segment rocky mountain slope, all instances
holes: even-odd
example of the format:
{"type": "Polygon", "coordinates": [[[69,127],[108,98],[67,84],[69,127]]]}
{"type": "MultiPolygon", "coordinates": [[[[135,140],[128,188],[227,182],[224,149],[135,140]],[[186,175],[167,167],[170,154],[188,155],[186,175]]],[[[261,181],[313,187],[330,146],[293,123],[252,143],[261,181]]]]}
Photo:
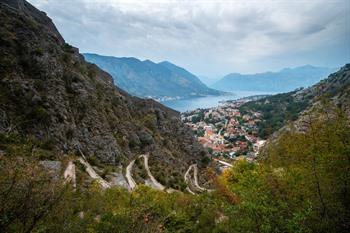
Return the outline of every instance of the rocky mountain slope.
{"type": "Polygon", "coordinates": [[[16,143],[24,142],[29,146],[24,148],[30,156],[42,159],[61,160],[70,156],[79,156],[82,152],[89,162],[100,165],[100,169],[111,167],[127,166],[131,160],[146,152],[150,154],[150,168],[156,177],[162,177],[164,181],[163,185],[178,188],[176,179],[164,179],[170,174],[174,177],[182,177],[190,165],[195,163],[199,164],[206,153],[201,146],[197,143],[190,130],[180,121],[178,113],[152,100],[145,100],[131,96],[114,85],[111,76],[94,65],[86,62],[77,49],[67,44],[45,13],[38,10],[24,0],[1,0],[0,5],[0,121],[0,148],[1,154],[19,156],[16,143]]]}
{"type": "Polygon", "coordinates": [[[249,114],[253,112],[261,112],[263,116],[263,120],[258,124],[260,136],[266,138],[286,125],[287,121],[293,121],[298,128],[303,128],[302,123],[305,119],[306,116],[319,110],[327,111],[327,110],[335,107],[339,108],[350,116],[350,64],[347,64],[336,72],[329,75],[329,77],[306,89],[301,89],[286,93],[271,96],[255,101],[248,102],[242,106],[240,110],[245,114],[249,114]]]}
{"type": "Polygon", "coordinates": [[[104,70],[111,74],[117,86],[133,95],[141,97],[151,97],[155,98],[168,97],[187,97],[213,95],[221,95],[219,91],[209,88],[198,79],[197,77],[186,70],[169,62],[155,63],[149,60],[141,61],[133,57],[127,58],[120,58],[108,56],[103,56],[95,54],[84,54],[85,59],[97,65],[104,70]]]}
{"type": "Polygon", "coordinates": [[[336,69],[321,67],[316,67],[309,65],[293,68],[285,68],[278,72],[269,72],[254,74],[245,74],[233,73],[226,76],[211,86],[214,88],[224,91],[250,91],[273,92],[286,92],[291,91],[297,88],[304,87],[308,87],[316,83],[322,79],[326,77],[331,73],[336,71],[336,69]]]}
{"type": "Polygon", "coordinates": [[[308,106],[300,115],[294,123],[298,130],[303,130],[305,127],[304,123],[310,120],[310,118],[317,117],[319,112],[327,113],[329,117],[333,117],[334,111],[340,111],[347,115],[350,119],[350,64],[346,64],[346,65],[336,72],[331,74],[329,77],[310,87],[299,91],[293,96],[296,101],[308,99],[310,100],[308,106]]]}

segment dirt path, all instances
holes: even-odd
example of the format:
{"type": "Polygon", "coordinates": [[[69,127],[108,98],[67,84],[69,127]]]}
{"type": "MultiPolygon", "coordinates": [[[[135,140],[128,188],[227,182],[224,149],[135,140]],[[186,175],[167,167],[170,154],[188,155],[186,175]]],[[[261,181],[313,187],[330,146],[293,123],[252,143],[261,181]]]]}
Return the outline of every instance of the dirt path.
{"type": "Polygon", "coordinates": [[[103,178],[99,176],[89,163],[87,161],[85,156],[81,150],[79,146],[77,148],[81,155],[81,159],[80,157],[79,160],[85,167],[85,170],[91,178],[95,180],[100,184],[103,189],[106,189],[111,187],[111,184],[103,179],[103,178]]]}
{"type": "Polygon", "coordinates": [[[193,166],[194,165],[190,165],[184,176],[184,179],[186,183],[187,183],[189,179],[188,176],[193,166]]]}
{"type": "Polygon", "coordinates": [[[216,161],[221,164],[228,167],[233,167],[233,165],[224,161],[218,159],[214,159],[212,160],[216,161]]]}
{"type": "Polygon", "coordinates": [[[130,188],[130,190],[133,190],[137,185],[135,181],[132,177],[132,168],[135,162],[135,160],[132,160],[126,168],[126,174],[125,176],[127,180],[128,184],[130,188]]]}
{"type": "Polygon", "coordinates": [[[139,156],[144,158],[144,166],[147,172],[148,176],[153,184],[153,187],[156,189],[160,190],[164,190],[166,188],[156,180],[152,174],[149,168],[148,159],[149,159],[149,155],[148,153],[146,154],[139,156]]]}
{"type": "Polygon", "coordinates": [[[190,173],[191,169],[192,171],[193,165],[190,165],[184,176],[184,180],[187,185],[188,185],[186,189],[188,192],[194,195],[196,194],[191,190],[189,186],[189,182],[191,181],[190,173]]]}
{"type": "Polygon", "coordinates": [[[85,170],[89,175],[89,176],[95,180],[100,184],[103,189],[106,189],[111,187],[110,183],[109,183],[103,179],[103,178],[99,176],[89,163],[83,158],[79,158],[79,161],[85,166],[85,170]]]}
{"type": "MultiPolygon", "coordinates": [[[[194,186],[195,188],[202,192],[205,191],[211,191],[211,190],[201,187],[198,182],[198,169],[197,164],[194,164],[190,165],[184,176],[184,179],[187,184],[189,184],[190,181],[194,186]],[[190,174],[190,173],[193,168],[193,180],[192,178],[190,174]]],[[[194,194],[194,192],[188,186],[186,190],[188,191],[192,194],[194,194]]]]}
{"type": "Polygon", "coordinates": [[[66,181],[67,182],[72,183],[73,187],[76,188],[76,175],[75,164],[71,161],[69,161],[69,162],[66,169],[65,168],[64,174],[64,178],[66,181]]]}
{"type": "Polygon", "coordinates": [[[186,189],[190,194],[195,195],[195,193],[193,191],[192,192],[188,186],[186,189]]]}
{"type": "Polygon", "coordinates": [[[206,191],[206,189],[200,186],[198,182],[198,169],[197,164],[193,164],[195,165],[192,165],[194,169],[194,184],[196,187],[197,188],[202,191],[206,191]]]}

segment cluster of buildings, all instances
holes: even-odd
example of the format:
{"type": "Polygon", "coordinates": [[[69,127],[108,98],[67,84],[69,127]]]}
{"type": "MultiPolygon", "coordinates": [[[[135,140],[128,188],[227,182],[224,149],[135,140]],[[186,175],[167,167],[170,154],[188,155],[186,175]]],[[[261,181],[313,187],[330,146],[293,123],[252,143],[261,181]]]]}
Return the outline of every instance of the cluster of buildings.
{"type": "Polygon", "coordinates": [[[158,102],[170,101],[175,100],[179,100],[184,98],[180,96],[174,96],[176,97],[172,96],[147,96],[144,98],[156,100],[158,102]]]}
{"type": "Polygon", "coordinates": [[[199,143],[208,148],[211,153],[216,157],[236,159],[241,159],[243,158],[252,161],[257,157],[260,148],[264,145],[265,141],[258,137],[258,128],[257,124],[261,121],[261,114],[258,112],[252,112],[242,115],[239,109],[241,105],[248,101],[248,99],[243,99],[239,100],[226,102],[217,107],[206,109],[199,109],[182,114],[182,120],[192,128],[198,139],[199,143]]]}

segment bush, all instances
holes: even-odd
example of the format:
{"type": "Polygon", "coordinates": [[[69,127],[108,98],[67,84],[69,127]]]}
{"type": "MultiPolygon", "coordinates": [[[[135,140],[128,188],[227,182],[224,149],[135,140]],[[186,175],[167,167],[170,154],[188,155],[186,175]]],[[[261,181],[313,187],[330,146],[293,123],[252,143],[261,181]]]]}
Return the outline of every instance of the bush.
{"type": "Polygon", "coordinates": [[[143,119],[143,124],[149,129],[154,132],[157,128],[157,120],[155,115],[150,114],[146,115],[143,119]]]}
{"type": "Polygon", "coordinates": [[[59,206],[65,192],[65,189],[61,182],[50,179],[47,178],[47,172],[34,161],[26,159],[12,159],[2,158],[0,161],[0,203],[1,207],[0,212],[0,228],[4,232],[31,232],[44,224],[43,220],[47,218],[54,211],[55,207],[59,206]]]}
{"type": "Polygon", "coordinates": [[[90,155],[92,156],[88,156],[87,159],[91,166],[101,166],[99,159],[94,155],[90,155]]]}
{"type": "Polygon", "coordinates": [[[202,166],[207,166],[210,162],[211,161],[209,157],[206,155],[205,155],[201,158],[201,162],[202,166]]]}
{"type": "Polygon", "coordinates": [[[38,106],[34,108],[34,109],[31,113],[31,119],[32,119],[36,122],[40,123],[47,124],[50,122],[50,115],[48,111],[45,108],[41,106],[38,106]]]}

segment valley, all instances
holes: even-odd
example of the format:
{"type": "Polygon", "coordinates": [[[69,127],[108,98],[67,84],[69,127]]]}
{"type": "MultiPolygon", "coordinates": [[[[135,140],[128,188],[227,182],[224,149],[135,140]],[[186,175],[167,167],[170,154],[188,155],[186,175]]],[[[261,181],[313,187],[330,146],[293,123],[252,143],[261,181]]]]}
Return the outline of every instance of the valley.
{"type": "Polygon", "coordinates": [[[234,100],[223,102],[220,106],[207,109],[199,109],[182,113],[182,121],[189,125],[194,132],[200,144],[209,149],[214,158],[229,159],[233,159],[233,160],[245,158],[249,161],[254,161],[257,157],[260,149],[264,144],[266,140],[259,138],[258,133],[259,130],[257,124],[258,122],[262,121],[261,112],[252,112],[243,115],[239,110],[242,105],[250,101],[251,101],[263,98],[266,96],[258,96],[254,97],[248,97],[237,100],[234,100]]]}
{"type": "MultiPolygon", "coordinates": [[[[81,54],[79,49],[70,45],[60,33],[51,19],[52,9],[59,10],[67,25],[71,25],[74,31],[86,35],[79,27],[72,10],[91,12],[97,9],[104,14],[103,21],[94,13],[88,17],[80,14],[84,26],[92,23],[94,30],[111,26],[104,21],[115,13],[125,17],[129,7],[120,8],[96,1],[70,2],[68,11],[65,3],[53,1],[38,1],[35,6],[24,0],[0,0],[0,233],[81,233],[230,233],[234,232],[281,233],[347,233],[350,228],[350,64],[346,64],[323,79],[317,80],[330,70],[323,69],[314,76],[299,74],[296,80],[287,79],[295,70],[282,70],[284,81],[291,81],[293,89],[282,93],[277,74],[267,82],[264,73],[261,88],[231,96],[226,92],[209,88],[190,72],[168,61],[156,62],[129,57],[108,57],[95,54],[81,54]],[[306,77],[313,78],[307,87],[298,89],[301,80],[306,77]],[[49,14],[37,8],[51,6],[49,14]]],[[[119,18],[112,23],[126,23],[124,27],[113,28],[121,38],[126,38],[127,31],[136,28],[148,39],[152,30],[143,30],[143,22],[151,21],[152,15],[160,13],[162,8],[146,9],[147,17],[138,17],[136,4],[131,0],[132,20],[140,20],[137,24],[119,18]]],[[[179,10],[168,9],[166,16],[157,22],[157,30],[167,29],[166,23],[171,17],[185,19],[179,10]]],[[[177,20],[170,30],[185,30],[189,36],[197,24],[186,25],[177,20]]],[[[161,45],[158,39],[153,38],[149,51],[161,45]]],[[[202,68],[212,65],[212,58],[205,57],[202,68]]],[[[104,38],[105,34],[92,33],[95,40],[104,38]]],[[[302,71],[313,72],[315,67],[303,66],[302,71]]],[[[201,44],[200,48],[214,47],[215,43],[201,44]]],[[[186,50],[193,46],[186,36],[186,50]]],[[[231,28],[221,24],[220,29],[229,32],[231,28]]],[[[132,49],[136,40],[127,40],[132,49]]],[[[199,28],[213,29],[207,24],[199,28]]],[[[222,84],[225,90],[232,85],[222,84]]],[[[116,37],[108,45],[113,47],[116,37]]],[[[166,47],[173,45],[169,40],[166,47]]],[[[64,30],[64,35],[71,35],[64,30]]]]}

